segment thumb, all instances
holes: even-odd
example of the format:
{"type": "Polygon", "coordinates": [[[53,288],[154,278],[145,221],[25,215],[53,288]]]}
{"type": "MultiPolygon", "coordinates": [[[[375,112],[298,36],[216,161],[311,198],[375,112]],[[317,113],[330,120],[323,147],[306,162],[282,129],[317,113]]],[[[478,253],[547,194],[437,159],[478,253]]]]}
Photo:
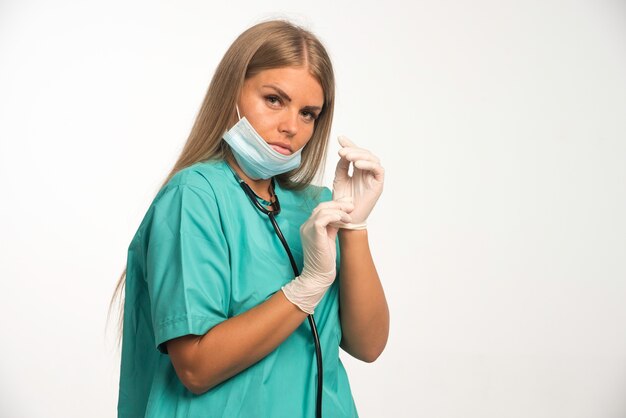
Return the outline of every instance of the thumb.
{"type": "Polygon", "coordinates": [[[340,159],[337,164],[335,172],[335,181],[344,181],[349,179],[349,175],[348,175],[350,163],[350,161],[344,158],[340,158],[340,159]]]}
{"type": "MultiPolygon", "coordinates": [[[[335,227],[329,224],[327,227],[327,234],[329,241],[329,246],[334,246],[335,244],[335,240],[337,236],[339,229],[338,227],[335,227]]],[[[333,250],[333,247],[329,249],[333,250]]]]}

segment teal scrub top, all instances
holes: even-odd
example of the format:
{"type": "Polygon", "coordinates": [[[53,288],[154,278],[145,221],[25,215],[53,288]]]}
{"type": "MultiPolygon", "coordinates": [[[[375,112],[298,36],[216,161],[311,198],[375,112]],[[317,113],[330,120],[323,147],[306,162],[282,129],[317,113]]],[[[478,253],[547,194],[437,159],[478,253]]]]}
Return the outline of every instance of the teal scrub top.
{"type": "MultiPolygon", "coordinates": [[[[265,301],[294,277],[288,257],[267,216],[256,209],[239,185],[230,168],[224,160],[210,160],[195,164],[178,172],[157,194],[140,225],[129,247],[125,291],[122,353],[118,407],[118,417],[176,418],[181,417],[314,417],[317,371],[314,345],[308,321],[304,321],[281,345],[260,361],[201,395],[192,394],[179,380],[165,349],[165,341],[189,334],[202,335],[221,322],[244,312],[265,301]]],[[[324,417],[358,417],[346,372],[339,356],[341,333],[337,278],[315,310],[314,316],[319,332],[324,367],[323,412],[324,417]]],[[[281,204],[281,211],[276,219],[288,243],[300,271],[304,265],[299,229],[319,203],[331,199],[330,189],[310,185],[303,191],[287,190],[276,183],[275,192],[281,204]]]]}

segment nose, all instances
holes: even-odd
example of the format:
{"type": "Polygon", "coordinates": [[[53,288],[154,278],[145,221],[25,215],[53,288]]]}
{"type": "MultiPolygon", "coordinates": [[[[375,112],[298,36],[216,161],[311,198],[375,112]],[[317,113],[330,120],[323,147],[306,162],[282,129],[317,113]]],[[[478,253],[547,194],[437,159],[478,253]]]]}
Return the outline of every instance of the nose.
{"type": "Polygon", "coordinates": [[[295,111],[287,110],[281,117],[278,127],[279,132],[285,134],[289,136],[293,136],[297,133],[298,113],[299,112],[295,111]]]}

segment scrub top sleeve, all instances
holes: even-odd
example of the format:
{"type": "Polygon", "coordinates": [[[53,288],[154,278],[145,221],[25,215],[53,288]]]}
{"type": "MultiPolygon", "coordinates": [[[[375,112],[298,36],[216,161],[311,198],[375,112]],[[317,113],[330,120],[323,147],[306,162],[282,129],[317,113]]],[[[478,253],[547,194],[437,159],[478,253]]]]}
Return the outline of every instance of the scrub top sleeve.
{"type": "Polygon", "coordinates": [[[228,305],[230,290],[230,272],[228,247],[221,225],[218,206],[212,190],[186,185],[178,185],[164,192],[154,204],[154,212],[149,234],[146,256],[146,275],[156,347],[163,353],[167,352],[164,342],[188,334],[203,335],[214,326],[227,319],[228,305]]]}
{"type": "Polygon", "coordinates": [[[332,200],[332,192],[329,188],[324,186],[322,189],[320,203],[332,200]]]}

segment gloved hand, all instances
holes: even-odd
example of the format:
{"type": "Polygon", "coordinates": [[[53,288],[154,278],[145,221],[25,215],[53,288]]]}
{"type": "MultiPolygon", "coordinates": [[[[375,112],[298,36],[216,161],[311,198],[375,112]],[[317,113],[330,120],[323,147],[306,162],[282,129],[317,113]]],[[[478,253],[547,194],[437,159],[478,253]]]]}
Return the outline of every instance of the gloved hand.
{"type": "Polygon", "coordinates": [[[367,225],[367,219],[383,190],[384,176],[384,169],[380,164],[379,159],[370,152],[357,146],[344,136],[339,136],[339,142],[342,147],[339,151],[340,159],[337,166],[333,183],[333,200],[341,202],[350,202],[354,204],[354,209],[350,214],[352,218],[351,223],[332,223],[334,227],[349,229],[365,229],[367,225]],[[354,166],[352,176],[347,175],[351,162],[354,166]]]}
{"type": "Polygon", "coordinates": [[[316,307],[336,277],[336,238],[338,229],[328,224],[339,221],[350,222],[351,218],[349,212],[354,208],[351,203],[345,202],[327,201],[319,204],[313,211],[309,219],[301,226],[300,231],[304,256],[304,265],[301,274],[283,287],[282,290],[288,300],[295,304],[303,311],[309,314],[313,314],[316,307]]]}

